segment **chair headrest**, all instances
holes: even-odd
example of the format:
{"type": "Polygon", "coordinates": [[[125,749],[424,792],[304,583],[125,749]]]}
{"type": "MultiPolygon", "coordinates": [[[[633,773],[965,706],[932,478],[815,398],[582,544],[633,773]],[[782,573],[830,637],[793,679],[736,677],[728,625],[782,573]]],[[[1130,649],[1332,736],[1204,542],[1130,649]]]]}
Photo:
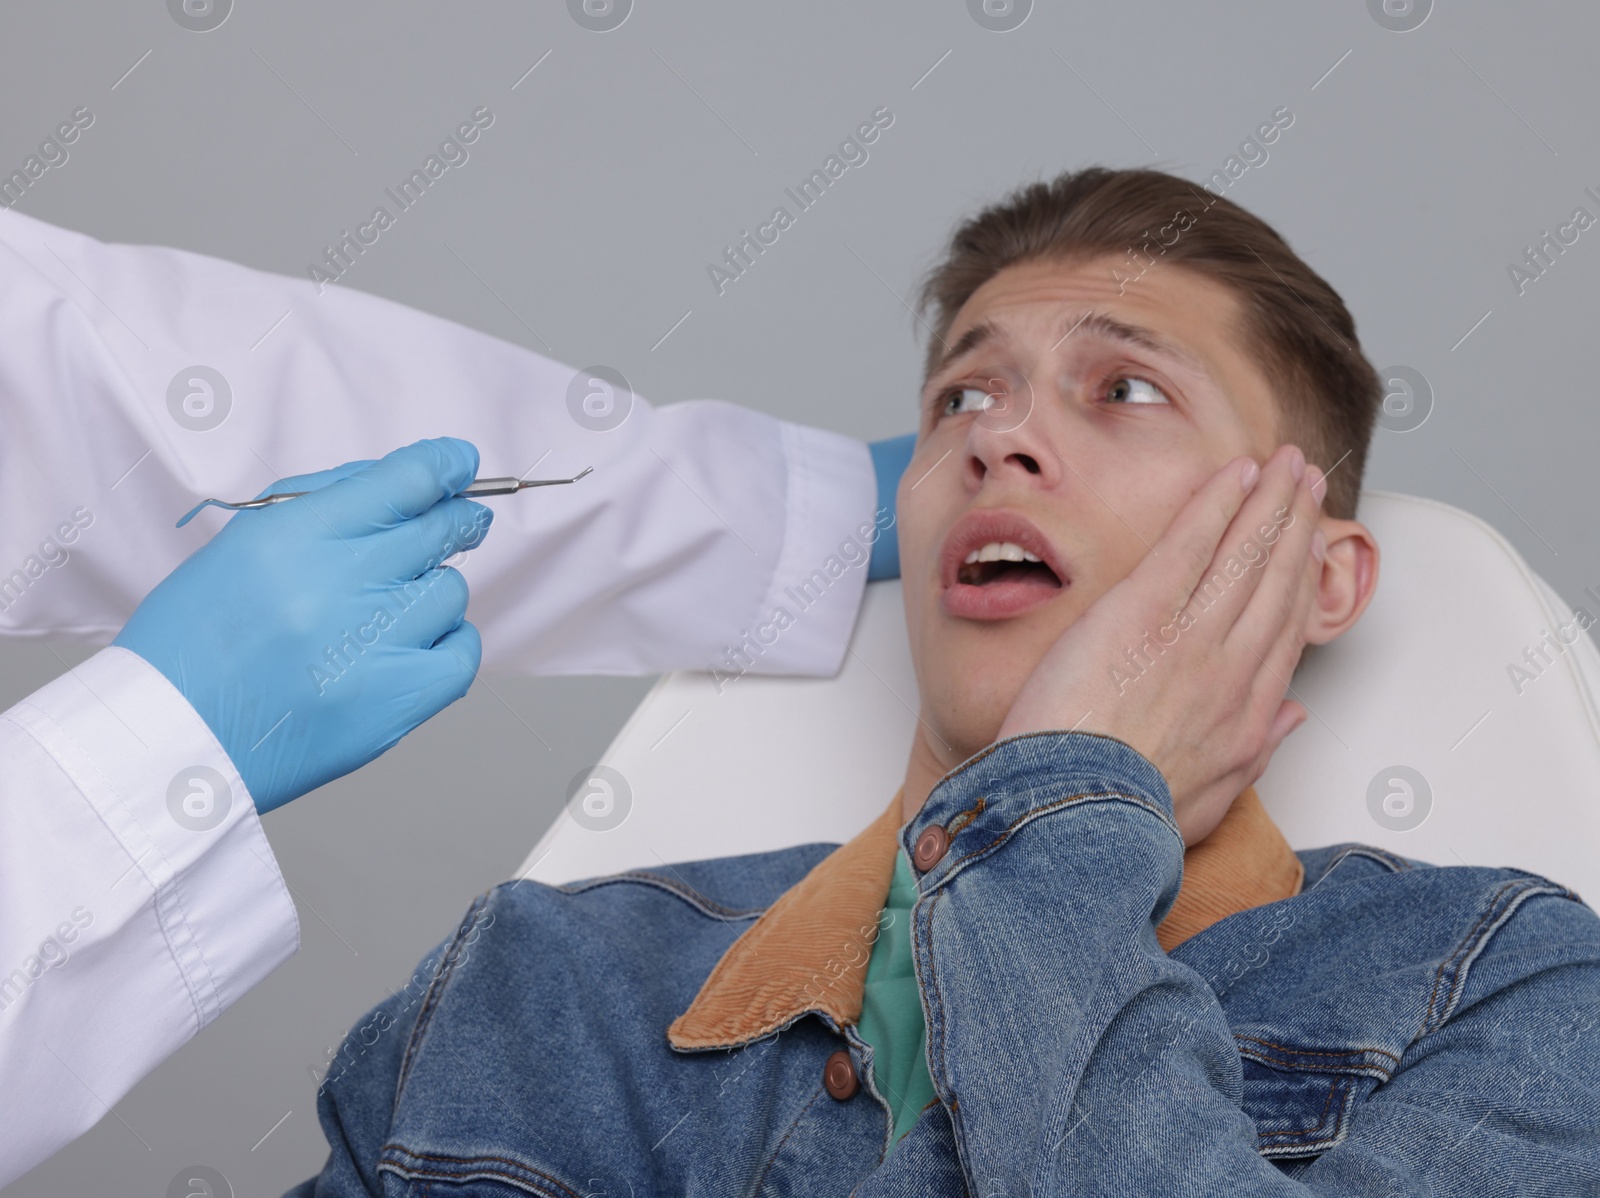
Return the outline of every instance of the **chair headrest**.
{"type": "MultiPolygon", "coordinates": [[[[1293,690],[1312,715],[1281,747],[1257,787],[1264,804],[1296,849],[1356,840],[1437,864],[1514,866],[1547,875],[1586,894],[1600,890],[1600,656],[1569,610],[1493,528],[1457,508],[1412,496],[1365,491],[1358,515],[1378,539],[1383,561],[1377,594],[1359,624],[1336,643],[1310,651],[1295,675],[1293,690]]],[[[559,882],[677,861],[763,851],[806,842],[847,840],[884,810],[902,781],[918,703],[897,582],[871,583],[843,670],[832,680],[746,676],[720,685],[704,673],[681,672],[661,678],[613,742],[588,787],[559,816],[520,871],[540,881],[559,882]]],[[[1600,619],[1600,597],[1586,595],[1579,612],[1600,619]]]]}

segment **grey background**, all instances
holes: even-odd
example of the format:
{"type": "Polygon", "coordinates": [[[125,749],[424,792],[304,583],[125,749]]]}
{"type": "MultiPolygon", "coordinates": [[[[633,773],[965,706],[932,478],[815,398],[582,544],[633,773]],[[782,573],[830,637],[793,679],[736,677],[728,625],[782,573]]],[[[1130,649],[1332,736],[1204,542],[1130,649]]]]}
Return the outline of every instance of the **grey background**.
{"type": "MultiPolygon", "coordinates": [[[[989,32],[956,0],[771,5],[642,1],[618,30],[588,32],[559,3],[240,0],[222,27],[202,34],[180,27],[160,0],[6,6],[0,48],[0,168],[9,173],[78,105],[93,107],[96,123],[18,205],[22,211],[109,240],[172,244],[283,273],[300,273],[479,104],[497,113],[470,157],[359,261],[341,282],[450,317],[573,363],[610,362],[657,403],[710,394],[871,439],[911,428],[920,347],[904,301],[958,216],[1020,182],[1084,164],[1152,165],[1203,179],[1281,105],[1296,122],[1227,194],[1268,219],[1347,297],[1374,363],[1410,365],[1430,381],[1436,406],[1421,429],[1378,433],[1367,484],[1440,498],[1488,518],[1569,601],[1600,578],[1592,455],[1597,427],[1590,381],[1600,228],[1587,233],[1520,297],[1506,275],[1528,244],[1566,220],[1600,178],[1593,133],[1600,12],[1591,5],[1444,0],[1410,33],[1385,30],[1363,2],[1040,3],[1018,31],[989,32]],[[705,269],[881,105],[896,114],[865,165],[850,172],[721,297],[705,269]]],[[[238,1195],[276,1194],[319,1168],[324,1151],[310,1068],[451,929],[473,894],[509,874],[558,809],[565,782],[597,757],[649,680],[483,678],[470,695],[368,768],[267,817],[265,826],[302,913],[303,951],[128,1095],[92,1132],[5,1193],[164,1195],[177,1170],[198,1163],[220,1169],[238,1195]]],[[[0,707],[21,697],[88,650],[17,642],[0,645],[0,707]]]]}

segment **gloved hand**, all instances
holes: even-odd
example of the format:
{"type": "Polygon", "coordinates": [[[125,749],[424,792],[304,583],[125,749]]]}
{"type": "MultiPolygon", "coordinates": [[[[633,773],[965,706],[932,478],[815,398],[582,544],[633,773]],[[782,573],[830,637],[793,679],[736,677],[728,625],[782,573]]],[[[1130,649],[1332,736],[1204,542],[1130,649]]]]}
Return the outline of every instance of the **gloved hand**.
{"type": "MultiPolygon", "coordinates": [[[[896,512],[896,497],[899,483],[914,450],[916,434],[902,436],[870,443],[869,448],[877,481],[878,511],[896,512]]],[[[868,573],[869,580],[899,577],[900,572],[896,521],[891,521],[872,544],[868,573]]]]}
{"type": "Polygon", "coordinates": [[[381,459],[282,480],[261,493],[314,489],[315,494],[240,513],[147,595],[114,641],[158,668],[199,712],[237,768],[263,814],[370,761],[468,690],[482,658],[479,633],[464,617],[469,591],[459,571],[439,563],[482,542],[493,516],[486,505],[454,495],[476,476],[479,453],[465,440],[443,438],[416,442],[381,459]]]}

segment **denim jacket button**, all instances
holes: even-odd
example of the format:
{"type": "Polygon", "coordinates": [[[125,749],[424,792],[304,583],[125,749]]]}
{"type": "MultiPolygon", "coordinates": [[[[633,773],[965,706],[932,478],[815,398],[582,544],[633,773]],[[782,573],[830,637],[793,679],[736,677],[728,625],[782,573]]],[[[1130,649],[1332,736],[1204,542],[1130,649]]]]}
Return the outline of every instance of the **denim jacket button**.
{"type": "Polygon", "coordinates": [[[912,862],[919,871],[926,872],[939,863],[947,853],[950,843],[950,836],[943,826],[935,824],[927,827],[918,837],[913,847],[912,862]]]}
{"type": "Polygon", "coordinates": [[[842,1102],[851,1098],[858,1091],[859,1083],[850,1055],[847,1051],[841,1050],[831,1054],[827,1060],[824,1071],[824,1085],[831,1098],[842,1102]]]}

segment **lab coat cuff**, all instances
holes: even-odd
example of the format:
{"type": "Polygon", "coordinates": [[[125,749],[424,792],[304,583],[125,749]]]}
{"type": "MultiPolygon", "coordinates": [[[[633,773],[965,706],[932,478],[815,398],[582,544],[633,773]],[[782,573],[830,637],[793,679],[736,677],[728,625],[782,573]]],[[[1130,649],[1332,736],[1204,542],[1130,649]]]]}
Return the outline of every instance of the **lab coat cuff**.
{"type": "Polygon", "coordinates": [[[868,446],[859,440],[829,431],[783,422],[780,427],[787,469],[786,526],[782,550],[758,616],[779,632],[752,672],[775,674],[835,675],[841,667],[864,595],[873,543],[893,522],[894,512],[875,512],[876,480],[868,446]]]}
{"type": "Polygon", "coordinates": [[[230,758],[199,714],[161,672],[127,649],[115,646],[102,650],[36,692],[9,712],[51,755],[126,854],[126,874],[116,885],[140,888],[155,908],[162,933],[195,1007],[198,1031],[298,949],[299,927],[294,904],[264,834],[253,801],[230,758]]]}

